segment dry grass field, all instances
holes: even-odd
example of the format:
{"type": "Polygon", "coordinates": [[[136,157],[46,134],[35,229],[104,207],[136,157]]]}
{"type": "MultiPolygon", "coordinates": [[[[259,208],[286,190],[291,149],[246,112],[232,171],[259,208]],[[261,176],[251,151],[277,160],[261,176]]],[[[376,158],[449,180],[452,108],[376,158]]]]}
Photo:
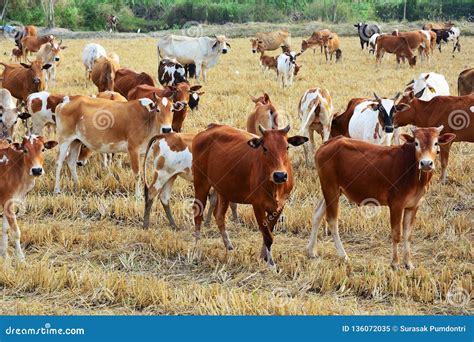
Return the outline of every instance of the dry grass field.
{"type": "MultiPolygon", "coordinates": [[[[144,201],[134,199],[134,183],[127,157],[122,167],[114,165],[110,172],[104,170],[98,155],[86,166],[79,169],[80,187],[75,189],[67,171],[63,171],[62,195],[53,195],[54,172],[57,149],[46,152],[46,175],[39,179],[21,211],[20,223],[26,263],[17,263],[11,242],[8,260],[0,260],[0,314],[233,314],[321,315],[334,314],[473,314],[472,300],[457,305],[452,295],[473,294],[473,240],[474,206],[473,200],[474,146],[458,142],[452,149],[448,184],[440,185],[438,169],[416,221],[412,245],[415,270],[394,272],[390,269],[391,245],[388,209],[362,209],[341,198],[340,235],[351,261],[346,264],[339,261],[331,237],[320,234],[316,259],[309,259],[305,252],[314,206],[322,196],[315,170],[305,167],[302,148],[291,148],[290,155],[295,171],[295,187],[283,213],[285,222],[276,230],[273,254],[277,267],[276,273],[259,260],[261,237],[250,207],[242,205],[238,208],[242,223],[228,222],[228,230],[236,250],[226,252],[215,223],[203,228],[201,242],[194,247],[191,203],[193,198],[193,185],[181,179],[176,182],[171,206],[180,229],[174,230],[169,227],[161,206],[155,202],[149,231],[141,229],[144,201]]],[[[294,134],[300,129],[296,106],[306,88],[317,86],[329,89],[337,111],[342,111],[351,97],[392,96],[420,72],[434,71],[444,74],[450,85],[452,94],[457,94],[457,75],[464,69],[473,66],[474,38],[462,38],[463,52],[452,59],[449,46],[444,46],[443,53],[436,51],[430,63],[422,63],[411,69],[406,65],[397,71],[394,55],[385,56],[381,68],[376,68],[374,56],[360,50],[358,38],[342,38],[343,60],[341,64],[325,64],[323,55],[308,50],[297,61],[303,66],[292,88],[283,90],[273,75],[265,80],[258,72],[258,55],[251,53],[249,39],[233,39],[231,52],[221,57],[217,66],[209,71],[199,110],[189,115],[185,125],[185,132],[198,132],[212,122],[223,123],[245,129],[247,116],[254,107],[247,94],[257,95],[268,91],[274,104],[290,123],[294,134]]],[[[148,72],[156,78],[156,39],[96,39],[109,52],[118,52],[122,66],[148,72]]],[[[65,40],[64,60],[58,71],[58,83],[48,91],[66,94],[95,94],[95,86],[84,87],[84,69],[79,59],[83,46],[92,40],[65,40]]],[[[13,45],[10,41],[0,40],[0,61],[6,61],[13,45]]],[[[301,38],[293,38],[293,46],[299,50],[301,38]]]]}

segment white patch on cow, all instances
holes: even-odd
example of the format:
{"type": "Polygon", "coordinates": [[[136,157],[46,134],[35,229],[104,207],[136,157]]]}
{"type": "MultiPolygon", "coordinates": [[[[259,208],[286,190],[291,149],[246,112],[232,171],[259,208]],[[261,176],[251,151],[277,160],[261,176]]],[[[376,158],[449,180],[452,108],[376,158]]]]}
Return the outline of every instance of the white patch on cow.
{"type": "Polygon", "coordinates": [[[30,144],[34,144],[35,140],[39,137],[37,135],[33,134],[29,136],[28,139],[30,143],[30,144]]]}
{"type": "Polygon", "coordinates": [[[9,159],[7,159],[9,158],[5,155],[4,154],[0,160],[0,163],[8,164],[9,159]]]}
{"type": "Polygon", "coordinates": [[[70,100],[69,96],[65,96],[62,102],[64,104],[66,104],[70,102],[70,100]]]}
{"type": "Polygon", "coordinates": [[[167,107],[168,103],[168,99],[165,97],[163,97],[161,102],[163,103],[161,104],[165,107],[167,107]]]}
{"type": "Polygon", "coordinates": [[[474,106],[471,106],[470,109],[470,111],[474,113],[474,106]]]}
{"type": "Polygon", "coordinates": [[[150,99],[146,98],[142,98],[140,99],[139,100],[140,104],[144,107],[150,112],[153,110],[153,101],[150,99]]]}
{"type": "MultiPolygon", "coordinates": [[[[379,114],[379,110],[372,110],[369,106],[376,103],[376,102],[369,100],[362,102],[354,108],[354,112],[349,123],[349,136],[352,138],[369,142],[376,144],[390,144],[393,133],[386,133],[379,122],[378,118],[379,114]]],[[[393,100],[386,99],[382,99],[382,105],[387,111],[388,115],[390,113],[387,109],[393,107],[393,100]]]]}
{"type": "Polygon", "coordinates": [[[407,88],[407,90],[412,89],[414,94],[417,94],[421,91],[423,91],[422,96],[418,99],[424,101],[429,101],[433,98],[440,95],[445,96],[450,96],[449,85],[444,76],[437,73],[431,72],[429,73],[423,73],[418,76],[414,81],[412,85],[407,88]],[[428,88],[435,89],[432,91],[428,88]],[[427,75],[429,75],[427,79],[426,78],[427,75]]]}
{"type": "Polygon", "coordinates": [[[199,97],[200,96],[196,93],[192,93],[192,96],[196,101],[199,97]]]}

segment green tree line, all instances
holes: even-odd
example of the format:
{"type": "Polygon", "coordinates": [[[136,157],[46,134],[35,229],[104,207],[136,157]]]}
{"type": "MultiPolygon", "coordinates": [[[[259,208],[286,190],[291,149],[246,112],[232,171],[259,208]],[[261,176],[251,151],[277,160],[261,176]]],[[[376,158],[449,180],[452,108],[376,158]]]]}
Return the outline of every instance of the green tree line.
{"type": "Polygon", "coordinates": [[[273,0],[0,0],[0,14],[4,13],[3,22],[14,21],[46,27],[48,23],[46,18],[50,17],[49,8],[54,7],[54,26],[77,30],[105,30],[105,15],[113,14],[119,16],[118,31],[135,31],[139,29],[143,32],[182,27],[186,22],[193,21],[212,24],[255,22],[280,22],[314,20],[325,21],[336,23],[343,22],[409,20],[465,20],[474,21],[474,0],[273,0]]]}

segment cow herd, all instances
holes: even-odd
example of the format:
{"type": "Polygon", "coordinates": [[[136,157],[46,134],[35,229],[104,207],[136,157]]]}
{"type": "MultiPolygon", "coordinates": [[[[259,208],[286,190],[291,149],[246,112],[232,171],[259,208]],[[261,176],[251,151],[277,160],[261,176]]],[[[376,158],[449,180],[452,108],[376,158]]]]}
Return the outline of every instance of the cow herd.
{"type": "MultiPolygon", "coordinates": [[[[453,142],[474,142],[474,73],[472,68],[461,72],[458,81],[458,96],[451,96],[448,83],[443,75],[432,72],[421,74],[399,87],[401,91],[389,97],[355,98],[350,100],[344,112],[335,113],[330,90],[320,87],[309,88],[301,96],[297,108],[301,123],[298,135],[289,136],[290,126],[282,127],[278,109],[266,92],[250,99],[255,105],[247,120],[247,131],[212,123],[198,134],[182,133],[188,112],[197,109],[203,93],[201,85],[191,85],[191,76],[206,82],[208,69],[216,66],[221,55],[230,51],[231,47],[225,36],[191,38],[169,34],[161,38],[157,45],[158,58],[157,79],[161,87],[147,73],[121,67],[119,56],[94,43],[85,45],[82,55],[86,83],[94,83],[98,91],[96,96],[53,94],[45,91],[47,82],[56,80],[56,68],[61,61],[62,42],[51,36],[39,37],[29,25],[16,44],[27,64],[3,64],[0,94],[0,171],[3,181],[0,198],[3,209],[3,236],[0,255],[6,256],[8,227],[12,227],[18,258],[24,258],[20,243],[20,230],[16,221],[15,204],[33,188],[35,178],[43,174],[43,152],[58,145],[54,192],[61,193],[61,169],[65,162],[74,182],[78,184],[77,166],[85,165],[91,153],[102,153],[105,167],[115,154],[127,153],[135,180],[135,197],[140,198],[144,181],[144,227],[149,227],[151,210],[155,198],[159,198],[171,226],[176,227],[170,204],[174,181],[180,176],[192,183],[195,191],[194,208],[195,237],[198,241],[207,201],[210,207],[206,220],[207,225],[213,213],[225,247],[228,251],[234,248],[226,229],[226,213],[229,206],[237,220],[236,204],[251,204],[263,238],[261,257],[271,266],[276,265],[272,255],[273,232],[295,183],[288,149],[303,145],[306,167],[315,168],[324,196],[315,208],[307,253],[313,257],[318,229],[323,219],[327,220],[339,257],[348,259],[338,232],[339,197],[343,194],[356,205],[375,204],[389,207],[393,249],[391,268],[399,269],[398,245],[403,238],[403,266],[412,269],[410,239],[416,214],[434,173],[436,157],[440,153],[442,181],[446,181],[449,153],[453,142]],[[19,118],[25,122],[28,131],[21,143],[12,142],[15,125],[19,118]],[[46,126],[55,127],[57,141],[46,141],[42,136],[46,126]],[[320,134],[323,144],[316,150],[314,132],[320,134]],[[466,119],[468,125],[458,125],[456,115],[466,119]],[[402,132],[401,127],[412,125],[411,134],[402,132]],[[36,60],[29,62],[27,55],[37,51],[36,60]],[[144,175],[152,173],[151,183],[144,175]]],[[[260,33],[250,40],[252,53],[259,52],[262,71],[275,70],[283,87],[290,87],[300,67],[295,61],[307,49],[324,51],[327,60],[341,61],[342,55],[338,34],[327,30],[317,31],[303,41],[300,52],[291,51],[289,31],[260,33]],[[283,53],[274,57],[264,54],[281,48],[283,53]]],[[[378,62],[385,52],[396,54],[398,64],[406,58],[411,65],[416,63],[415,49],[427,59],[433,52],[433,42],[440,44],[443,31],[448,33],[446,40],[455,40],[454,49],[460,50],[459,31],[451,22],[449,28],[426,27],[419,31],[383,35],[379,26],[359,23],[357,27],[362,48],[373,45],[378,62]]]]}

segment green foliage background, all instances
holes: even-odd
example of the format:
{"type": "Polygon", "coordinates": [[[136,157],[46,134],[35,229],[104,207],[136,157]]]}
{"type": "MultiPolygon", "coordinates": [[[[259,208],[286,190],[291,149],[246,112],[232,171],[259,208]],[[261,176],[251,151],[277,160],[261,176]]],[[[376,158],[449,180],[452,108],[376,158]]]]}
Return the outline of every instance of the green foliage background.
{"type": "MultiPolygon", "coordinates": [[[[143,32],[180,27],[189,20],[212,24],[255,22],[280,22],[314,20],[333,22],[334,23],[365,20],[382,21],[403,20],[404,0],[237,0],[76,0],[55,0],[55,26],[76,30],[104,30],[105,16],[110,13],[119,16],[119,31],[135,31],[139,28],[143,32]]],[[[474,20],[474,0],[407,0],[406,19],[410,21],[419,20],[474,20]]],[[[45,18],[41,2],[46,0],[9,0],[5,20],[12,20],[24,23],[33,23],[39,26],[45,26],[45,18]]],[[[0,13],[3,8],[7,0],[0,0],[0,13]]]]}

